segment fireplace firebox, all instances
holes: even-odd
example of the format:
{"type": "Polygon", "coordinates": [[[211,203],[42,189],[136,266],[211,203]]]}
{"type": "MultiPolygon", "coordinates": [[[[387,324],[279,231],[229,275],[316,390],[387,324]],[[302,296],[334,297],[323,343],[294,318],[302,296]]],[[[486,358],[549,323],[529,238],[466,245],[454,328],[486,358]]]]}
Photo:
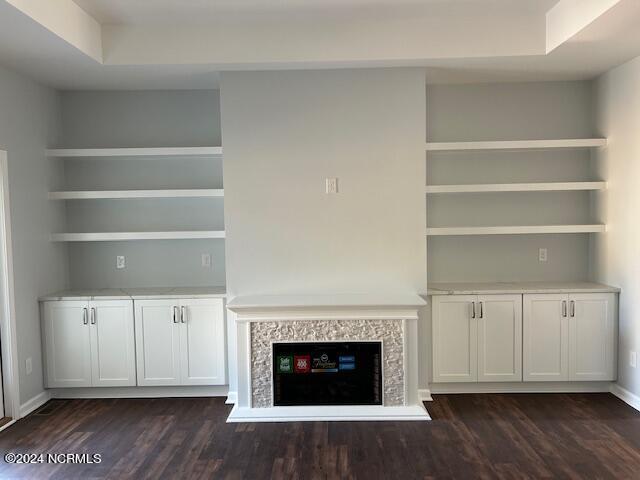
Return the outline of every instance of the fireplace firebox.
{"type": "Polygon", "coordinates": [[[294,342],[273,343],[273,406],[351,405],[382,405],[382,374],[381,359],[382,345],[380,341],[359,341],[333,342],[294,342]]]}

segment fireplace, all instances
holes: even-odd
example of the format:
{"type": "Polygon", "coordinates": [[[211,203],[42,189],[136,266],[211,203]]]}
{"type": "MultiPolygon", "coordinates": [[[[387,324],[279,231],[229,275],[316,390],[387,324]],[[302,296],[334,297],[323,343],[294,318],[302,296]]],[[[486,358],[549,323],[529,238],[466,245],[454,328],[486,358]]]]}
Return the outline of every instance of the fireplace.
{"type": "Polygon", "coordinates": [[[295,342],[273,343],[272,347],[273,371],[273,406],[316,405],[382,405],[382,366],[381,362],[382,346],[381,342],[295,342]]]}
{"type": "Polygon", "coordinates": [[[425,305],[424,299],[414,294],[390,294],[382,295],[356,294],[355,295],[243,296],[233,298],[228,304],[230,317],[235,327],[237,370],[237,384],[230,387],[229,400],[235,404],[228,418],[229,422],[276,421],[377,420],[428,420],[429,416],[418,396],[418,364],[417,333],[420,308],[425,305]]]}

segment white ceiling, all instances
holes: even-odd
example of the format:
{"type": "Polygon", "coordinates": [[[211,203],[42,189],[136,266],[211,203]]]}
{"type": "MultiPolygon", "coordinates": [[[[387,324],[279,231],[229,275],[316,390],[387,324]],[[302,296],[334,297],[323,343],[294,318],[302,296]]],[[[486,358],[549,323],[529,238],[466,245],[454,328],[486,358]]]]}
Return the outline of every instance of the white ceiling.
{"type": "Polygon", "coordinates": [[[589,0],[589,5],[600,5],[600,11],[577,26],[570,24],[581,15],[569,16],[567,40],[548,54],[546,48],[546,13],[559,2],[584,13],[585,0],[54,0],[46,0],[42,3],[19,0],[0,0],[0,63],[58,89],[133,89],[216,88],[221,70],[244,70],[406,66],[425,66],[429,83],[562,80],[589,79],[640,54],[640,0],[589,0]],[[28,10],[24,5],[46,5],[45,10],[28,10]]]}
{"type": "Polygon", "coordinates": [[[332,16],[357,15],[367,11],[393,12],[422,10],[436,13],[443,10],[478,8],[508,10],[536,13],[544,13],[559,0],[75,0],[73,1],[102,24],[146,25],[151,24],[200,24],[241,17],[247,20],[275,16],[323,15],[332,16]]]}

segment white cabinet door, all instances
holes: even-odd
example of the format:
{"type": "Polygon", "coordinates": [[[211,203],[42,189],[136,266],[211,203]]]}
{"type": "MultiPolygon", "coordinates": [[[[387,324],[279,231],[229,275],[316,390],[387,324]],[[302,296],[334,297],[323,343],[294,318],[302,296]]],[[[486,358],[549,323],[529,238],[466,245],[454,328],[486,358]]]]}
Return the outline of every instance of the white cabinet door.
{"type": "Polygon", "coordinates": [[[226,383],[224,312],[223,299],[213,298],[215,299],[190,299],[181,301],[181,330],[180,334],[181,346],[181,385],[222,385],[226,383]]]}
{"type": "Polygon", "coordinates": [[[565,381],[569,379],[568,357],[568,296],[564,294],[525,294],[523,302],[523,380],[528,381],[565,381]]]}
{"type": "Polygon", "coordinates": [[[90,329],[88,322],[88,304],[84,301],[52,301],[43,303],[43,327],[45,350],[46,374],[46,387],[50,388],[63,387],[86,387],[91,386],[90,329]]]}
{"type": "Polygon", "coordinates": [[[478,297],[477,309],[478,331],[478,382],[501,382],[522,381],[522,295],[487,295],[478,297]]]}
{"type": "Polygon", "coordinates": [[[433,382],[477,382],[477,320],[474,314],[474,306],[477,302],[477,297],[472,295],[447,295],[445,296],[433,296],[432,315],[433,350],[433,382]]]}
{"type": "Polygon", "coordinates": [[[136,386],[136,379],[134,335],[133,304],[132,300],[105,300],[89,302],[90,314],[92,386],[136,386]]]}
{"type": "Polygon", "coordinates": [[[168,299],[162,300],[138,300],[134,301],[135,309],[136,363],[138,386],[180,385],[180,338],[179,305],[178,300],[168,299]]]}
{"type": "Polygon", "coordinates": [[[616,340],[615,335],[615,321],[616,311],[615,294],[601,293],[592,293],[588,294],[570,294],[569,299],[569,379],[581,381],[614,380],[616,376],[615,361],[616,340]]]}

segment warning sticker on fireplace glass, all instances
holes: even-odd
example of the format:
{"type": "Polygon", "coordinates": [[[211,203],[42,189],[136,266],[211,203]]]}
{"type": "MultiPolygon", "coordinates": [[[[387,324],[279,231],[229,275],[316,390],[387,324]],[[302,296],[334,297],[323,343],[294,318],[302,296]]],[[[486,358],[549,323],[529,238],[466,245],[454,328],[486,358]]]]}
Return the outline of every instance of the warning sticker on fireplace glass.
{"type": "Polygon", "coordinates": [[[293,356],[289,355],[284,356],[277,356],[277,373],[292,373],[293,369],[293,356]]]}

